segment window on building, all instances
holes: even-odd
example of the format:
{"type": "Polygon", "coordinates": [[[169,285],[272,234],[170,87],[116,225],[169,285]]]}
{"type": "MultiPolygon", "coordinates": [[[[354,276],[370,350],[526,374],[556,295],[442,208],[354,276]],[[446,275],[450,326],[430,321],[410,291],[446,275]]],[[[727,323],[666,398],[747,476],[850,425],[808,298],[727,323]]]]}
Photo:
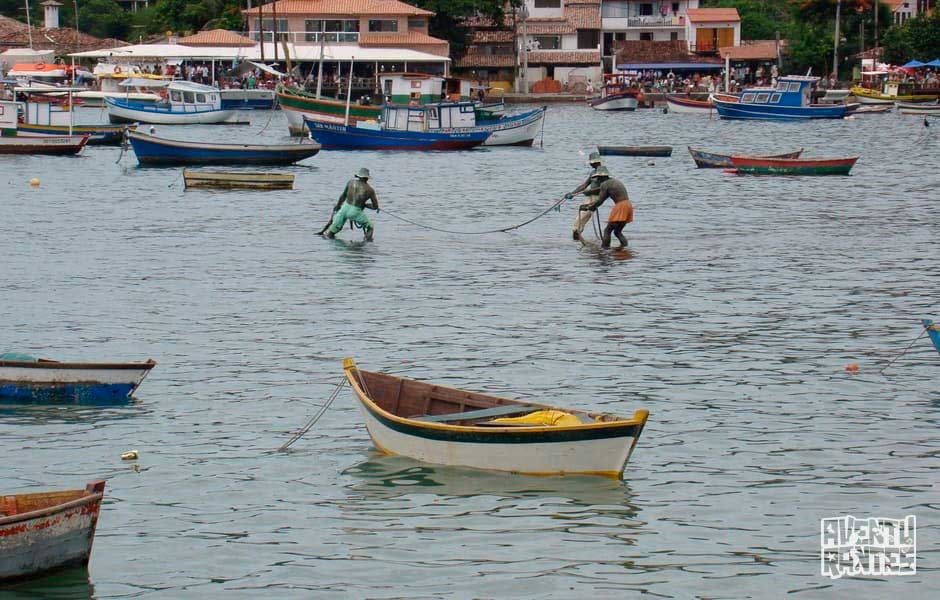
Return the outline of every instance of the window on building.
{"type": "Polygon", "coordinates": [[[653,16],[653,3],[644,3],[639,5],[639,16],[653,16]]]}
{"type": "Polygon", "coordinates": [[[599,30],[577,30],[577,49],[596,49],[599,43],[599,30]]]}
{"type": "Polygon", "coordinates": [[[271,19],[265,18],[263,21],[263,28],[261,19],[254,19],[254,30],[259,32],[263,29],[266,41],[274,41],[275,24],[278,33],[277,40],[288,40],[288,20],[285,18],[271,19]]]}
{"type": "Polygon", "coordinates": [[[647,41],[653,41],[653,33],[651,32],[640,32],[640,40],[647,41]]]}
{"type": "Polygon", "coordinates": [[[678,32],[674,31],[672,32],[670,32],[670,40],[673,41],[678,41],[678,32]]]}
{"type": "Polygon", "coordinates": [[[561,36],[557,35],[543,35],[539,36],[533,36],[533,40],[538,50],[557,50],[561,48],[561,36]]]}
{"type": "Polygon", "coordinates": [[[425,29],[426,22],[424,18],[415,18],[413,17],[408,19],[408,25],[409,29],[425,29]]]}
{"type": "Polygon", "coordinates": [[[679,11],[680,6],[679,2],[673,2],[671,6],[671,9],[673,14],[677,14],[679,11]]]}
{"type": "Polygon", "coordinates": [[[321,33],[325,42],[353,42],[357,41],[358,29],[359,25],[358,20],[352,19],[332,19],[328,20],[312,19],[305,19],[305,41],[320,41],[321,33]]]}
{"type": "Polygon", "coordinates": [[[629,3],[625,0],[610,0],[602,3],[602,18],[627,18],[629,15],[629,3]]]}
{"type": "Polygon", "coordinates": [[[561,8],[561,0],[534,0],[534,8],[561,8]]]}
{"type": "Polygon", "coordinates": [[[369,32],[398,32],[398,21],[389,19],[369,19],[369,32]]]}
{"type": "Polygon", "coordinates": [[[614,34],[611,32],[605,32],[603,38],[603,52],[606,56],[612,54],[613,50],[614,34]]]}

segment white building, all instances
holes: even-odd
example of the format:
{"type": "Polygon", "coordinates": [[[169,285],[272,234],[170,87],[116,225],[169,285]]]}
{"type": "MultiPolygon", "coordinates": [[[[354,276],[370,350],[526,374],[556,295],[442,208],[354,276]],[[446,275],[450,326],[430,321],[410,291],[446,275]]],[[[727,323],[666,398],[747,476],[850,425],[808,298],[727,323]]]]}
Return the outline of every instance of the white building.
{"type": "Polygon", "coordinates": [[[525,0],[525,12],[517,13],[517,25],[520,65],[528,65],[526,80],[529,88],[536,82],[546,78],[553,79],[567,88],[576,83],[598,85],[602,80],[600,45],[601,21],[601,0],[525,0]]]}

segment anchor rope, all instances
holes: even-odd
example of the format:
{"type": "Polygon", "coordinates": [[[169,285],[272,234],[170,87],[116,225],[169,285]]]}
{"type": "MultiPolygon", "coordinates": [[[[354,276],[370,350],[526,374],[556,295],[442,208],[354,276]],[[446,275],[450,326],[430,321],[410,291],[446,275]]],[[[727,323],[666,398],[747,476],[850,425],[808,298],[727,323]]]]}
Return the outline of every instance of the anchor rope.
{"type": "Polygon", "coordinates": [[[321,406],[319,411],[298,431],[286,442],[279,447],[277,451],[284,451],[306,434],[313,426],[324,414],[338,396],[340,392],[346,383],[345,376],[336,386],[333,392],[325,404],[321,406]]]}
{"type": "Polygon", "coordinates": [[[903,351],[898,355],[893,358],[886,366],[879,370],[879,374],[883,374],[891,365],[906,354],[914,344],[916,342],[926,334],[930,331],[932,326],[924,326],[923,330],[917,337],[913,339],[903,351]]]}
{"type": "Polygon", "coordinates": [[[381,212],[406,223],[428,230],[444,233],[460,235],[479,235],[508,232],[520,228],[533,222],[541,218],[554,210],[559,210],[561,205],[566,199],[562,197],[547,208],[528,220],[518,224],[506,227],[496,229],[481,231],[462,231],[446,229],[424,224],[396,214],[383,208],[381,212]]]}

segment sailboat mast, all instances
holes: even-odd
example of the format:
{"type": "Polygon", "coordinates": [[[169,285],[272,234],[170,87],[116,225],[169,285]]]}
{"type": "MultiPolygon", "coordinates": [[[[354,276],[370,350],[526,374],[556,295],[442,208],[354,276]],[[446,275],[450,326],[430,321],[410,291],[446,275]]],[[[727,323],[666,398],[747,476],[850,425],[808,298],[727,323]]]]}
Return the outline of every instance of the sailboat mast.
{"type": "Polygon", "coordinates": [[[837,0],[836,10],[834,43],[833,60],[833,73],[835,81],[838,82],[838,71],[839,65],[838,52],[840,33],[840,24],[841,0],[837,0]]]}
{"type": "Polygon", "coordinates": [[[29,45],[30,49],[33,49],[33,44],[31,26],[31,20],[30,13],[29,0],[25,0],[26,12],[27,21],[28,29],[28,37],[29,45]]]}
{"type": "Polygon", "coordinates": [[[325,35],[322,31],[319,33],[320,37],[320,54],[318,64],[317,84],[316,91],[316,98],[320,99],[321,95],[323,71],[324,51],[324,41],[325,35]]]}
{"type": "Polygon", "coordinates": [[[265,54],[264,50],[265,44],[265,40],[264,21],[263,12],[264,0],[259,0],[259,21],[260,43],[260,54],[261,62],[264,63],[265,61],[265,54]]]}

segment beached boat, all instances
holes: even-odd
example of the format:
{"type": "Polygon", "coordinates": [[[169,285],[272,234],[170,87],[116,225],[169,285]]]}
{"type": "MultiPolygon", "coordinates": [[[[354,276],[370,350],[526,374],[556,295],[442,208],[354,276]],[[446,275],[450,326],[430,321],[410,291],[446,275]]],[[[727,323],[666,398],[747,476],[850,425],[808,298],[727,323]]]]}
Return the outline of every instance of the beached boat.
{"type": "Polygon", "coordinates": [[[628,156],[651,157],[666,157],[671,156],[672,150],[672,146],[597,146],[599,154],[603,156],[628,156]]]}
{"type": "Polygon", "coordinates": [[[119,84],[123,86],[165,89],[166,99],[160,102],[141,102],[125,98],[109,97],[105,98],[111,123],[133,122],[155,124],[215,124],[227,122],[234,116],[235,111],[221,108],[221,101],[219,89],[187,81],[177,81],[132,79],[119,84]]]}
{"type": "Polygon", "coordinates": [[[757,87],[744,89],[739,99],[733,102],[727,101],[720,95],[713,94],[712,99],[720,117],[726,119],[767,120],[800,120],[823,119],[842,119],[851,109],[852,105],[838,104],[810,104],[809,99],[813,88],[821,78],[806,76],[788,76],[779,78],[775,87],[757,87]]]}
{"type": "Polygon", "coordinates": [[[202,171],[184,170],[183,175],[185,188],[210,188],[272,190],[293,189],[294,174],[263,173],[230,171],[223,172],[215,171],[202,171]]]}
{"type": "Polygon", "coordinates": [[[126,400],[138,387],[156,363],[151,359],[142,363],[73,363],[39,359],[17,354],[0,355],[0,397],[31,401],[103,402],[112,401],[118,402],[126,400]]]}
{"type": "Polygon", "coordinates": [[[344,373],[358,400],[368,432],[378,450],[430,463],[541,475],[586,474],[620,477],[646,423],[649,411],[637,410],[631,418],[574,410],[563,410],[545,405],[511,400],[358,369],[352,358],[344,361],[344,373]]]}
{"type": "Polygon", "coordinates": [[[933,320],[923,319],[922,322],[936,350],[940,353],[940,325],[934,324],[933,320]]]}
{"type": "Polygon", "coordinates": [[[854,157],[838,159],[788,159],[739,156],[733,155],[731,159],[733,170],[740,174],[777,175],[848,175],[859,157],[854,157]]]}
{"type": "Polygon", "coordinates": [[[927,103],[918,103],[898,102],[894,104],[900,114],[911,115],[940,115],[940,106],[937,102],[927,103]]]}
{"type": "Polygon", "coordinates": [[[603,111],[635,111],[642,96],[641,92],[629,83],[628,76],[620,74],[605,74],[605,83],[601,91],[601,96],[588,102],[593,109],[603,111]]]}
{"type": "Polygon", "coordinates": [[[4,495],[0,497],[0,583],[22,580],[60,569],[88,565],[106,481],[98,480],[87,484],[86,489],[80,490],[4,495]]]}
{"type": "MultiPolygon", "coordinates": [[[[688,149],[698,168],[732,168],[731,160],[732,154],[724,154],[706,151],[694,148],[689,145],[688,149]]],[[[794,151],[783,153],[768,155],[753,155],[760,158],[779,158],[783,159],[794,158],[799,158],[803,150],[802,146],[794,151]]]]}
{"type": "Polygon", "coordinates": [[[714,103],[710,99],[704,101],[676,95],[666,95],[665,99],[667,106],[667,112],[677,114],[703,114],[710,115],[715,113],[714,103]]]}
{"type": "Polygon", "coordinates": [[[229,144],[183,141],[166,139],[136,131],[128,133],[127,137],[141,165],[286,165],[295,163],[315,155],[321,150],[320,144],[313,142],[307,142],[273,145],[229,144]]]}
{"type": "Polygon", "coordinates": [[[0,154],[28,154],[51,155],[71,155],[78,154],[89,141],[89,135],[57,136],[20,136],[14,137],[0,137],[0,154]]]}

